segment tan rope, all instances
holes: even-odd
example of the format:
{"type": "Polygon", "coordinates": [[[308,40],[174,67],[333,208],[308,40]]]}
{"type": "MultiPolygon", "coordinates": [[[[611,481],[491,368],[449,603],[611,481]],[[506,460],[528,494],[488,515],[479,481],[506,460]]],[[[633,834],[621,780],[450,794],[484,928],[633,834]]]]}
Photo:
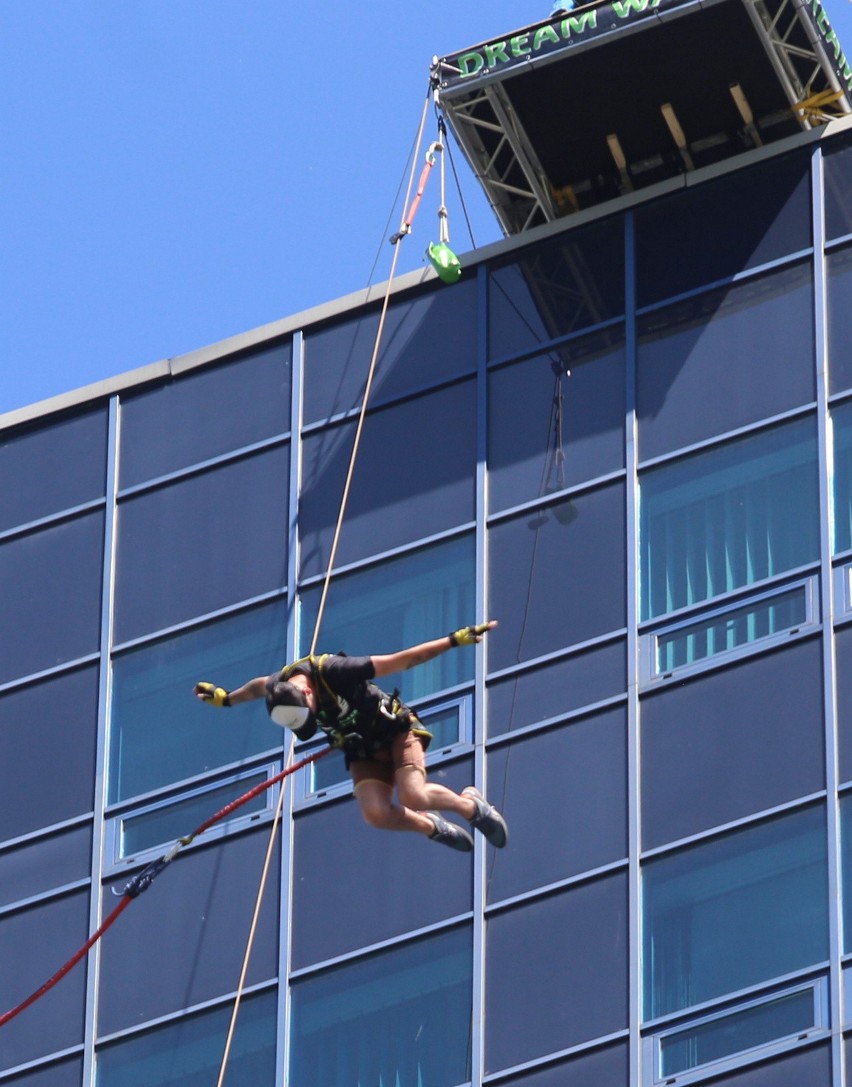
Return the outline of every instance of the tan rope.
{"type": "MultiPolygon", "coordinates": [[[[311,655],[315,652],[347,503],[377,361],[399,253],[399,238],[394,247],[394,253],[384,298],[346,478],[310,649],[311,655]]],[[[222,1087],[235,1032],[237,1017],[243,991],[277,831],[283,806],[284,790],[282,786],[274,818],[251,925],[218,1079],[216,1087],[222,1087]]],[[[405,200],[401,230],[405,223],[405,214],[412,188],[429,105],[429,96],[427,95],[418,131],[415,154],[412,159],[412,168],[405,200]]],[[[287,764],[292,760],[293,748],[292,742],[287,764]]]]}

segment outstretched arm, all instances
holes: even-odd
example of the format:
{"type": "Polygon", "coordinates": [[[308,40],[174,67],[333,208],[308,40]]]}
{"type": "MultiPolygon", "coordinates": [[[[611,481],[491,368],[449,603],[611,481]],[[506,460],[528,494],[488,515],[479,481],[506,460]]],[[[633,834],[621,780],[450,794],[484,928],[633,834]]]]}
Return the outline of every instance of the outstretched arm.
{"type": "Polygon", "coordinates": [[[261,676],[251,680],[230,692],[207,682],[197,683],[194,688],[194,694],[201,700],[217,706],[230,706],[258,699],[265,697],[267,677],[261,676]]]}
{"type": "Polygon", "coordinates": [[[375,679],[401,671],[404,671],[431,660],[456,646],[475,644],[481,641],[482,635],[497,625],[497,621],[493,620],[476,626],[466,627],[447,636],[422,643],[395,653],[372,656],[375,679]]]}

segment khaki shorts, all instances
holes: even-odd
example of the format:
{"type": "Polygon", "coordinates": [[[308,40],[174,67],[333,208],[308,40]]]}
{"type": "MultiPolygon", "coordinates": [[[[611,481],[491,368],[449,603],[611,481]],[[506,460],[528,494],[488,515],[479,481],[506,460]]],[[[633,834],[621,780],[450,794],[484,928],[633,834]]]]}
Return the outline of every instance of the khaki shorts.
{"type": "Polygon", "coordinates": [[[385,783],[393,789],[396,771],[403,768],[413,767],[420,770],[425,774],[425,744],[423,739],[411,731],[400,734],[393,739],[391,746],[378,751],[370,759],[360,759],[351,763],[350,771],[355,790],[362,781],[375,780],[385,783]]]}

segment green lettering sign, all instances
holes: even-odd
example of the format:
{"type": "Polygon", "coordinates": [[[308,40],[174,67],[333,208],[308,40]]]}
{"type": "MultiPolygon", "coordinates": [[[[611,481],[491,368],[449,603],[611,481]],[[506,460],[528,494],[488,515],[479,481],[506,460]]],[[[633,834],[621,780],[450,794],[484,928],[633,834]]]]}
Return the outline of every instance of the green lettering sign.
{"type": "Polygon", "coordinates": [[[514,36],[510,40],[510,49],[513,56],[518,57],[528,55],[531,51],[529,44],[529,32],[514,36]]]}
{"type": "Polygon", "coordinates": [[[532,48],[535,51],[539,50],[545,41],[555,44],[559,43],[560,39],[554,27],[549,24],[537,29],[534,35],[532,48]]]}
{"type": "Polygon", "coordinates": [[[614,11],[619,18],[624,18],[629,15],[631,11],[642,12],[647,8],[649,0],[614,0],[612,7],[614,11]]]}
{"type": "Polygon", "coordinates": [[[506,41],[496,42],[484,46],[487,67],[492,67],[499,62],[508,62],[509,58],[506,51],[506,41]]]}
{"type": "Polygon", "coordinates": [[[458,56],[456,60],[461,72],[462,77],[467,77],[477,73],[484,67],[484,60],[480,53],[473,51],[458,56]]]}

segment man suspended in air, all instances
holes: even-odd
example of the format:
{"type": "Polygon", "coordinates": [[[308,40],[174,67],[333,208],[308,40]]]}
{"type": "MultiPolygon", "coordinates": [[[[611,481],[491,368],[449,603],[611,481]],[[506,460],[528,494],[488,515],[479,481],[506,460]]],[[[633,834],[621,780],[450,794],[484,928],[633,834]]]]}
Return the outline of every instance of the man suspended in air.
{"type": "Polygon", "coordinates": [[[272,721],[293,731],[298,739],[307,740],[321,728],[331,745],[343,751],[361,813],[368,824],[381,829],[419,832],[440,843],[467,853],[473,848],[473,837],[463,828],[441,816],[440,811],[459,815],[498,849],[507,843],[507,828],[503,818],[472,785],[458,793],[428,781],[424,755],[432,738],[414,711],[371,681],[425,663],[454,647],[473,645],[498,623],[491,621],[390,654],[350,657],[343,654],[325,654],[296,661],[273,675],[256,677],[231,692],[207,682],[196,683],[194,695],[213,706],[229,707],[264,697],[272,721]]]}

